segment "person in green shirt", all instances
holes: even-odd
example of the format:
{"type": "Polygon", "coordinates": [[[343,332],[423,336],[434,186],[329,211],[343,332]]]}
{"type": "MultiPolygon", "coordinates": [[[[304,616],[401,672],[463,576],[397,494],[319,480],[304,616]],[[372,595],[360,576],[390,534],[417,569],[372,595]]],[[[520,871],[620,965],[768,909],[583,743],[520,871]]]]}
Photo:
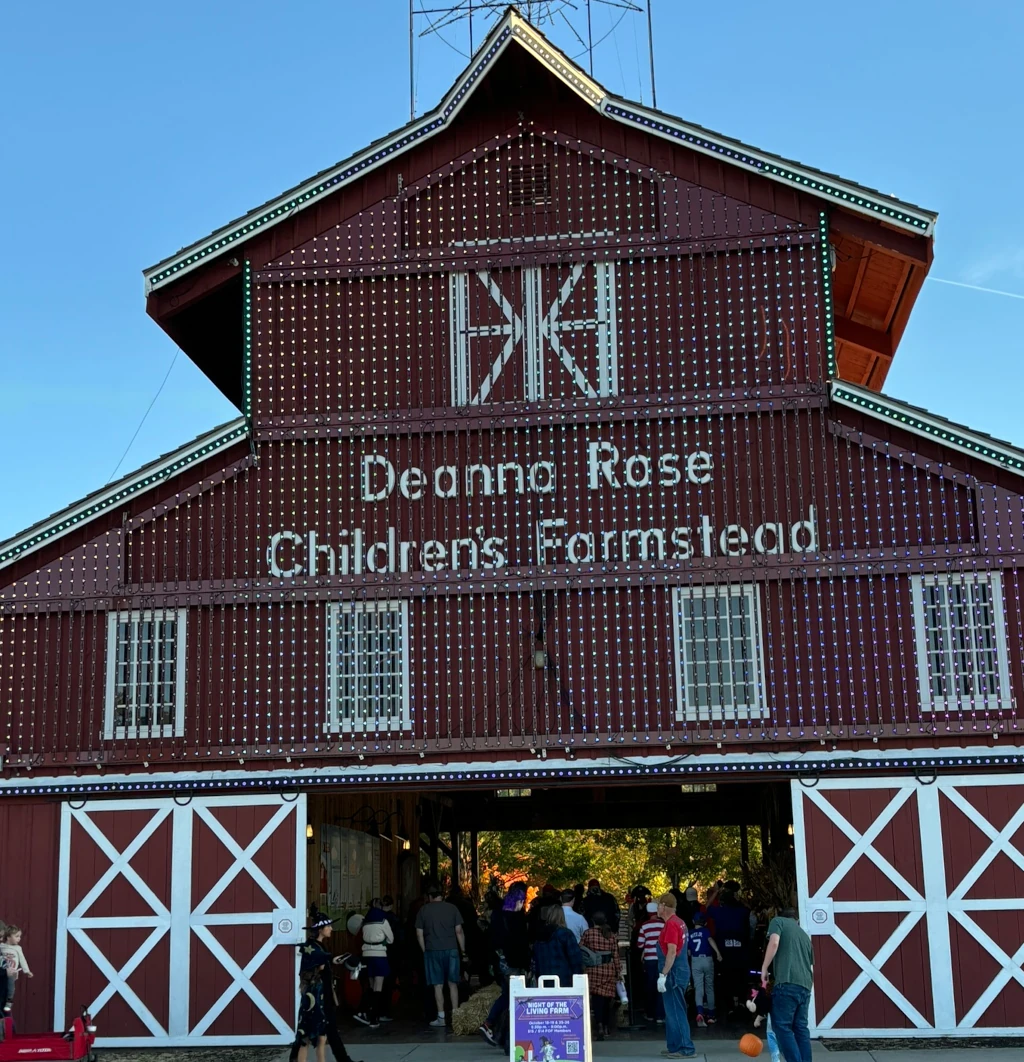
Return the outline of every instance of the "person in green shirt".
{"type": "Polygon", "coordinates": [[[800,927],[795,909],[787,908],[770,922],[768,929],[768,941],[761,971],[762,987],[768,988],[769,967],[772,967],[774,985],[772,991],[771,1024],[786,1062],[812,1062],[811,1045],[808,1026],[808,1010],[813,981],[813,952],[810,936],[800,927]]]}

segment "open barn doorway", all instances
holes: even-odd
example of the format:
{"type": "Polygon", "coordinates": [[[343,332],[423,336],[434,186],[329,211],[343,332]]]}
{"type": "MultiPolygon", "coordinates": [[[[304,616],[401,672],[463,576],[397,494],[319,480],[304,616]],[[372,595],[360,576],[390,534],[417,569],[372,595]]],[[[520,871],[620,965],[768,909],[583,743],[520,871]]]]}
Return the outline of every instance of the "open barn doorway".
{"type": "Polygon", "coordinates": [[[592,923],[595,909],[615,910],[613,933],[627,1001],[616,1009],[616,1036],[653,1040],[664,1034],[643,959],[641,928],[651,916],[646,904],[668,890],[674,894],[679,912],[693,929],[699,914],[716,943],[741,939],[742,961],[714,969],[713,985],[717,989],[713,1011],[706,991],[700,1016],[718,1020],[698,1027],[696,993],[689,993],[691,1016],[702,1037],[729,1038],[751,1029],[751,1018],[743,1008],[753,970],[759,967],[766,924],[775,911],[797,904],[790,788],[788,783],[676,782],[641,785],[539,786],[422,794],[419,815],[419,868],[422,883],[436,882],[470,912],[478,928],[467,941],[470,969],[485,974],[471,978],[486,999],[495,991],[486,984],[495,965],[494,926],[505,898],[517,882],[527,886],[526,937],[530,946],[542,932],[543,908],[572,898],[568,906],[592,923]]]}

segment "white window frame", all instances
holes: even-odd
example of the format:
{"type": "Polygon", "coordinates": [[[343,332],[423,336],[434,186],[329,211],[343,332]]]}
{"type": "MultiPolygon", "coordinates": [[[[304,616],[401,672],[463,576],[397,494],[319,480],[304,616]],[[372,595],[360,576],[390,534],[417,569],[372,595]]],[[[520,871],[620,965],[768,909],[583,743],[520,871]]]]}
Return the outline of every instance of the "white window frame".
{"type": "Polygon", "coordinates": [[[327,605],[326,639],[327,659],[327,693],[325,733],[388,733],[412,730],[410,703],[410,674],[409,603],[405,598],[385,601],[332,602],[327,605]],[[361,712],[342,713],[339,698],[340,679],[337,658],[338,617],[343,614],[397,612],[400,616],[401,663],[400,672],[402,684],[399,718],[374,711],[372,703],[367,703],[361,712]]]}
{"type": "MultiPolygon", "coordinates": [[[[966,710],[996,711],[1012,709],[1013,701],[1010,682],[1001,579],[999,571],[939,573],[912,576],[911,580],[920,708],[923,713],[966,710]],[[974,595],[977,585],[988,586],[990,608],[992,616],[992,650],[995,654],[995,673],[998,689],[989,693],[965,693],[958,698],[956,694],[942,696],[933,692],[931,682],[932,678],[925,607],[925,587],[937,585],[949,586],[958,583],[967,588],[970,597],[969,614],[973,634],[977,615],[974,595]]],[[[947,596],[945,638],[950,664],[954,655],[947,596]]],[[[968,651],[972,658],[987,650],[980,647],[974,637],[968,651]]],[[[957,673],[954,665],[949,678],[954,681],[957,673]]]]}
{"type": "Polygon", "coordinates": [[[767,714],[765,691],[765,676],[760,593],[756,583],[733,583],[707,586],[678,586],[673,589],[672,601],[676,670],[677,702],[676,721],[703,721],[726,722],[764,718],[767,714]],[[755,672],[751,677],[756,699],[755,703],[699,706],[695,694],[687,683],[687,652],[691,641],[684,637],[683,600],[706,601],[709,615],[721,598],[742,597],[749,602],[753,628],[746,635],[752,647],[751,656],[755,672]]]}
{"type": "MultiPolygon", "coordinates": [[[[105,707],[104,720],[104,740],[116,740],[184,737],[186,670],[187,608],[123,611],[108,612],[105,707]],[[173,723],[117,726],[115,722],[115,698],[117,679],[118,647],[118,631],[121,623],[128,622],[135,636],[131,644],[138,645],[137,631],[140,623],[172,618],[175,623],[175,643],[174,682],[175,694],[173,723]]],[[[134,675],[128,686],[136,697],[138,692],[137,673],[138,659],[137,651],[131,655],[129,665],[134,675]]],[[[160,683],[158,670],[154,665],[152,683],[155,693],[160,683]]],[[[130,704],[131,716],[137,720],[137,704],[130,704]]],[[[157,701],[154,695],[152,708],[154,719],[157,713],[157,701]]]]}

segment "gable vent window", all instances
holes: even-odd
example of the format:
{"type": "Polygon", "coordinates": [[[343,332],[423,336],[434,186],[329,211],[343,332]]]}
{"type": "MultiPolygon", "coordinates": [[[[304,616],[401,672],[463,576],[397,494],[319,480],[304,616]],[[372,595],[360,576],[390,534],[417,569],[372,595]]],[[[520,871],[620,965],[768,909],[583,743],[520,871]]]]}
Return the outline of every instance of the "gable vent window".
{"type": "Polygon", "coordinates": [[[1010,707],[1010,691],[1000,575],[997,571],[965,574],[945,573],[912,577],[914,617],[921,705],[924,711],[949,711],[1010,707]]]}
{"type": "Polygon", "coordinates": [[[171,609],[110,613],[108,617],[105,722],[104,733],[105,739],[139,739],[184,736],[184,722],[186,609],[171,609]]]}
{"type": "Polygon", "coordinates": [[[517,210],[549,204],[552,200],[550,166],[545,164],[510,165],[508,179],[509,199],[510,207],[517,210]]]}
{"type": "Polygon", "coordinates": [[[400,600],[328,604],[328,697],[326,731],[333,733],[395,732],[410,729],[408,602],[400,600]]]}

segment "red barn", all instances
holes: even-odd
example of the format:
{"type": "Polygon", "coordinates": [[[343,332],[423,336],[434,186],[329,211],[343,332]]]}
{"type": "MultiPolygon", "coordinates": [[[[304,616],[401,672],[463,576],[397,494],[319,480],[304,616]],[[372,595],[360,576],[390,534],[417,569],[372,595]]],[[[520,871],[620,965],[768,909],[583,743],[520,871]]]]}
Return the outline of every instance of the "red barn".
{"type": "Polygon", "coordinates": [[[437,109],[146,271],[147,310],[243,414],[0,545],[1,832],[33,872],[4,875],[0,913],[25,925],[39,987],[18,997],[24,1023],[63,1022],[78,1003],[91,1002],[107,1044],[284,1043],[294,1023],[294,982],[288,950],[310,897],[345,910],[375,892],[416,893],[421,837],[436,861],[440,831],[457,863],[459,835],[512,822],[499,790],[560,787],[558,823],[750,821],[795,844],[802,916],[818,946],[814,1028],[831,1036],[1019,1033],[1024,981],[1024,793],[1020,731],[1024,451],[880,393],[932,257],[933,213],[609,94],[510,9],[437,109]]]}

